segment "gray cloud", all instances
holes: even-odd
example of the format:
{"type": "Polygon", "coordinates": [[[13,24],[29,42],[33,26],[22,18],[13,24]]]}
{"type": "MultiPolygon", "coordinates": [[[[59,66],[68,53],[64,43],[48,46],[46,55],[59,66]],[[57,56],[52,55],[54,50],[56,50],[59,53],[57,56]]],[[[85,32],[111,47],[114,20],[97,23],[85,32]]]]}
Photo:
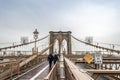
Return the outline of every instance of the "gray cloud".
{"type": "Polygon", "coordinates": [[[119,38],[120,22],[120,7],[119,5],[120,1],[118,0],[99,0],[101,1],[95,0],[69,0],[24,0],[0,0],[0,32],[3,33],[0,37],[2,38],[0,41],[0,42],[9,41],[9,40],[13,41],[18,41],[21,36],[30,36],[28,37],[32,38],[32,33],[36,27],[38,29],[40,33],[40,37],[41,37],[48,34],[49,31],[68,30],[70,30],[74,33],[72,34],[82,38],[86,36],[93,36],[96,38],[94,39],[99,41],[100,37],[106,39],[102,41],[107,41],[108,37],[107,39],[108,35],[110,39],[113,39],[109,42],[120,42],[116,40],[120,39],[119,38]],[[116,34],[116,38],[115,36],[116,34]]]}

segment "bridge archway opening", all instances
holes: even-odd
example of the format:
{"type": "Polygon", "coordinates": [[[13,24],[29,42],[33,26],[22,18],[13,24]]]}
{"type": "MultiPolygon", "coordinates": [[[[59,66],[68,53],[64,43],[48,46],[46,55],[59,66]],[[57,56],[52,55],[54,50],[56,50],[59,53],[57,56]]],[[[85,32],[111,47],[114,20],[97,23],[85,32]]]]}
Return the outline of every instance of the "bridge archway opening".
{"type": "Polygon", "coordinates": [[[67,41],[64,39],[62,42],[62,46],[61,53],[62,53],[66,55],[68,53],[67,48],[67,41]]]}
{"type": "Polygon", "coordinates": [[[55,41],[55,42],[53,46],[53,53],[56,52],[58,53],[59,46],[59,42],[56,38],[55,41]]]}
{"type": "MultiPolygon", "coordinates": [[[[61,48],[61,53],[66,54],[68,53],[67,48],[67,41],[65,39],[62,41],[61,48]]],[[[54,52],[59,53],[59,41],[56,39],[55,38],[55,42],[53,46],[53,53],[56,53],[54,52]]]]}

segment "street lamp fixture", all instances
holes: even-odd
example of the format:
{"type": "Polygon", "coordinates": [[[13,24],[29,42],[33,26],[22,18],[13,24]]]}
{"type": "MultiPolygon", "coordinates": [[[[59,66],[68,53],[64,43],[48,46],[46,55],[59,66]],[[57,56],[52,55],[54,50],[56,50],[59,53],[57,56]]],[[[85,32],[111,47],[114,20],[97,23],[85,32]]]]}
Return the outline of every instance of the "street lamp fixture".
{"type": "Polygon", "coordinates": [[[37,40],[39,32],[38,32],[36,28],[34,32],[33,31],[34,37],[34,39],[37,40]]]}
{"type": "Polygon", "coordinates": [[[37,42],[39,32],[38,32],[36,28],[34,32],[33,33],[33,34],[35,41],[35,53],[37,51],[36,46],[36,40],[37,42]]]}

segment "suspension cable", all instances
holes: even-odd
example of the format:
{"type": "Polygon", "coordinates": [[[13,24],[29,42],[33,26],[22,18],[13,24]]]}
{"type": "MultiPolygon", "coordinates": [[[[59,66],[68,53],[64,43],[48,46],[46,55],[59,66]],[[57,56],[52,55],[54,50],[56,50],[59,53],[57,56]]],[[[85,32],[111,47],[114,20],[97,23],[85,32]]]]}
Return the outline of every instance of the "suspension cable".
{"type": "Polygon", "coordinates": [[[94,42],[96,43],[108,45],[119,46],[120,46],[120,44],[116,44],[110,43],[98,42],[94,42]]]}
{"type": "Polygon", "coordinates": [[[28,45],[33,43],[38,42],[42,40],[47,38],[49,35],[48,35],[44,37],[35,41],[33,41],[26,43],[15,45],[6,47],[0,48],[0,51],[6,49],[15,48],[21,46],[28,45]]]}
{"type": "Polygon", "coordinates": [[[101,49],[105,50],[104,49],[108,51],[119,53],[120,53],[120,50],[117,50],[113,49],[100,46],[89,43],[84,41],[80,40],[77,38],[71,35],[74,39],[82,43],[92,46],[97,48],[101,49]]]}

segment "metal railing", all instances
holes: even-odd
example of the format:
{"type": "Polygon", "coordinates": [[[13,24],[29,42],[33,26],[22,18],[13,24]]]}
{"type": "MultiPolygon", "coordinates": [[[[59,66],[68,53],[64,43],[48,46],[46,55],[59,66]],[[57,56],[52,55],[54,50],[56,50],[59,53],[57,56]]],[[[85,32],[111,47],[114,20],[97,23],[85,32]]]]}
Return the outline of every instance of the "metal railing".
{"type": "Polygon", "coordinates": [[[11,61],[4,64],[2,62],[0,65],[1,69],[0,70],[0,80],[3,80],[9,77],[10,77],[11,79],[14,74],[19,74],[20,67],[19,66],[19,61],[11,61]]]}
{"type": "Polygon", "coordinates": [[[12,80],[12,79],[14,75],[18,75],[25,71],[27,68],[31,68],[32,66],[36,66],[38,64],[43,62],[47,60],[47,56],[42,55],[40,56],[39,57],[34,59],[31,61],[27,61],[23,64],[22,62],[25,60],[19,61],[12,61],[4,63],[0,63],[0,80],[3,80],[8,78],[12,80]]]}
{"type": "MultiPolygon", "coordinates": [[[[7,70],[4,71],[3,70],[2,72],[0,75],[0,80],[3,80],[9,77],[10,77],[11,74],[12,76],[18,73],[15,73],[17,70],[19,66],[19,70],[22,71],[27,68],[29,68],[34,65],[40,63],[41,61],[44,62],[42,61],[47,60],[47,57],[44,57],[44,55],[41,55],[46,51],[52,46],[54,45],[52,44],[50,45],[46,48],[42,50],[43,51],[36,53],[38,54],[31,55],[30,57],[23,60],[18,63],[16,64],[18,65],[14,65],[10,64],[11,68],[10,66],[7,70]],[[45,60],[45,58],[46,58],[46,59],[45,60]],[[12,65],[12,66],[11,67],[11,65],[12,65]],[[15,72],[14,73],[14,71],[15,71],[15,72]]],[[[3,69],[4,70],[4,67],[2,66],[3,69]]],[[[5,65],[5,67],[6,67],[6,66],[5,65]]]]}

